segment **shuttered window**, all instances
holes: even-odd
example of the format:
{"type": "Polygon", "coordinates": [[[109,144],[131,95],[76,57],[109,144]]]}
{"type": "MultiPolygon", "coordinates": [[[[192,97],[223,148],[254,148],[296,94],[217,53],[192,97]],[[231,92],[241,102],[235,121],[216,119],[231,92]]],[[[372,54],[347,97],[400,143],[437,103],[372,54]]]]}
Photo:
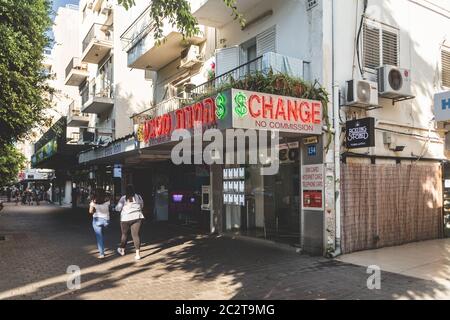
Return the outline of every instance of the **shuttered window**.
{"type": "Polygon", "coordinates": [[[445,48],[447,49],[443,49],[441,53],[442,57],[442,85],[450,88],[450,48],[445,48]]]}
{"type": "Polygon", "coordinates": [[[370,71],[384,65],[388,65],[399,66],[399,31],[392,27],[375,22],[371,20],[365,20],[363,27],[363,60],[365,71],[370,71]]]}
{"type": "Polygon", "coordinates": [[[270,28],[259,34],[256,38],[256,42],[257,56],[261,56],[266,53],[271,52],[277,52],[277,37],[276,26],[274,26],[270,28]]]}
{"type": "Polygon", "coordinates": [[[216,72],[217,76],[220,76],[239,66],[240,50],[241,49],[237,46],[232,47],[220,49],[216,51],[216,72]]]}

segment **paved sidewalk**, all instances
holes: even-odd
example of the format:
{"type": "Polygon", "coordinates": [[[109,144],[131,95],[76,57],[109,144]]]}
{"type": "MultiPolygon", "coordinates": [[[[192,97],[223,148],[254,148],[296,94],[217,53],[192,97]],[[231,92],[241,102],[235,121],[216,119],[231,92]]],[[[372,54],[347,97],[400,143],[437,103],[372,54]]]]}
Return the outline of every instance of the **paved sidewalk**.
{"type": "MultiPolygon", "coordinates": [[[[7,205],[0,215],[0,236],[6,236],[6,241],[0,241],[0,299],[202,299],[426,299],[450,297],[449,290],[436,282],[383,272],[381,290],[368,290],[366,284],[367,279],[366,268],[326,259],[301,256],[289,251],[250,242],[196,234],[190,230],[163,224],[146,223],[142,232],[144,244],[142,261],[135,263],[133,253],[121,258],[110,251],[106,260],[101,261],[96,258],[95,241],[90,219],[85,211],[46,206],[34,207],[7,205]],[[67,268],[71,265],[79,266],[82,271],[82,289],[73,291],[67,289],[67,268]]],[[[115,220],[106,235],[108,248],[114,249],[120,237],[118,224],[115,220]]]]}
{"type": "Polygon", "coordinates": [[[412,243],[400,246],[391,247],[368,251],[359,252],[342,256],[338,260],[344,262],[362,266],[378,265],[382,270],[413,277],[426,280],[431,280],[450,288],[450,239],[435,240],[412,243]]]}

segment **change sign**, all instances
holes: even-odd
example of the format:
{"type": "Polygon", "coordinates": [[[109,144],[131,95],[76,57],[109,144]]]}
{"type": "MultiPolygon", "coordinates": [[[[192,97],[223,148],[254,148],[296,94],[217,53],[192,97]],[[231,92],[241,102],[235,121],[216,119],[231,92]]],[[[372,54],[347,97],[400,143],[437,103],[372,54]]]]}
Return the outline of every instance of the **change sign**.
{"type": "Polygon", "coordinates": [[[375,119],[373,118],[358,119],[360,120],[347,121],[346,126],[346,136],[347,148],[350,149],[373,147],[375,146],[375,119]]]}

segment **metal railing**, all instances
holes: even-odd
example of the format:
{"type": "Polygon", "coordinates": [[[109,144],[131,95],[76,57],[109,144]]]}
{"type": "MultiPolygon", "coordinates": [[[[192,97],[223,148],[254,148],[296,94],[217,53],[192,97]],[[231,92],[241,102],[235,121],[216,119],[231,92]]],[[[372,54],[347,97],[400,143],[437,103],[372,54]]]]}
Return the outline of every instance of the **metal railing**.
{"type": "Polygon", "coordinates": [[[188,99],[175,96],[177,97],[172,97],[161,102],[140,113],[135,115],[132,117],[136,125],[142,120],[151,119],[165,114],[171,112],[175,111],[181,108],[185,105],[190,103],[192,99],[188,99]]]}
{"type": "Polygon", "coordinates": [[[82,113],[79,107],[77,106],[76,105],[74,100],[70,105],[69,108],[68,117],[68,121],[69,123],[71,118],[76,116],[85,117],[89,117],[89,115],[85,113],[82,113]]]}
{"type": "Polygon", "coordinates": [[[127,52],[132,48],[142,39],[148,34],[152,31],[153,24],[150,18],[150,6],[148,6],[139,16],[127,29],[120,37],[122,45],[122,49],[127,52]]]}
{"type": "Polygon", "coordinates": [[[82,46],[83,53],[86,50],[89,45],[93,40],[102,41],[113,41],[113,27],[110,25],[95,24],[97,23],[93,24],[90,30],[87,34],[83,41],[82,46]]]}
{"type": "Polygon", "coordinates": [[[232,82],[244,79],[247,75],[255,74],[259,72],[263,72],[263,56],[260,56],[227,72],[212,79],[194,88],[191,92],[191,97],[194,99],[199,96],[207,95],[213,93],[222,86],[232,82]]]}
{"type": "Polygon", "coordinates": [[[65,70],[66,79],[68,77],[70,73],[73,69],[87,71],[88,69],[88,64],[84,63],[82,63],[80,58],[76,57],[73,57],[67,66],[65,70]]]}
{"type": "Polygon", "coordinates": [[[92,98],[107,98],[114,99],[114,85],[113,87],[112,82],[105,79],[100,79],[100,77],[96,77],[98,78],[93,79],[85,85],[81,91],[82,101],[83,106],[92,98]]]}

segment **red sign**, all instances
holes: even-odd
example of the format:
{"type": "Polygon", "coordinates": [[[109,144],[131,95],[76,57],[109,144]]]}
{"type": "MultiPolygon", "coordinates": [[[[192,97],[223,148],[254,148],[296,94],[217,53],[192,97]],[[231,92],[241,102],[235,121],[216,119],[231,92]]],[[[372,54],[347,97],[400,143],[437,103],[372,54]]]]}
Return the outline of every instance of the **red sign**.
{"type": "Polygon", "coordinates": [[[183,129],[193,129],[195,123],[200,123],[203,125],[201,126],[214,124],[217,120],[215,111],[216,107],[215,102],[213,98],[207,98],[202,101],[177,110],[176,111],[159,116],[146,122],[143,127],[143,134],[144,142],[148,143],[149,140],[171,135],[174,130],[183,129]]]}
{"type": "Polygon", "coordinates": [[[303,207],[306,208],[322,209],[323,207],[323,203],[322,199],[323,199],[322,195],[322,191],[304,191],[303,194],[303,207]]]}
{"type": "Polygon", "coordinates": [[[320,135],[322,132],[322,120],[323,110],[321,101],[308,100],[292,97],[240,90],[232,89],[233,117],[233,126],[236,128],[266,130],[278,130],[282,132],[287,132],[305,134],[315,134],[320,135]]]}

